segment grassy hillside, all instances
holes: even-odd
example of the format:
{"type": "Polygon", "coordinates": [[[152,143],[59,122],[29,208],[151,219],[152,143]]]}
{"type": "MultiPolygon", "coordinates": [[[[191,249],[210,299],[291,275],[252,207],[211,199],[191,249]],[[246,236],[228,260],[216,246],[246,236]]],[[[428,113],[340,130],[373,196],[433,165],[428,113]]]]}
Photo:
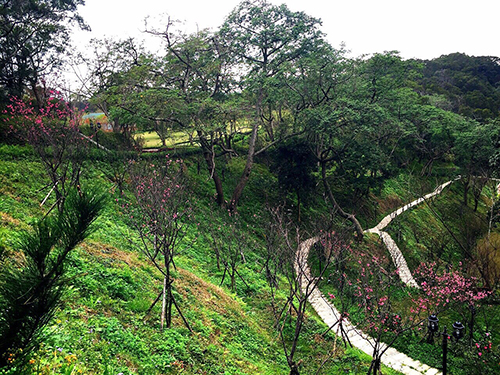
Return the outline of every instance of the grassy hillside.
{"type": "MultiPolygon", "coordinates": [[[[259,217],[266,199],[259,193],[264,183],[273,183],[265,167],[257,167],[244,198],[241,214],[252,247],[245,250],[245,263],[240,266],[241,279],[237,277],[234,291],[230,287],[227,277],[221,286],[223,271],[217,267],[211,238],[207,229],[222,221],[222,212],[212,206],[208,178],[196,172],[197,159],[187,160],[195,197],[195,221],[189,228],[176,260],[174,291],[176,299],[192,330],[187,328],[174,309],[173,328],[161,331],[159,323],[160,303],[150,311],[150,307],[161,289],[162,277],[134,244],[136,233],[127,224],[120,205],[115,200],[117,192],[103,171],[106,161],[86,163],[83,178],[107,191],[110,198],[104,213],[95,224],[95,231],[71,256],[69,271],[71,287],[64,297],[64,303],[46,330],[42,346],[37,352],[29,353],[30,363],[25,373],[30,374],[177,374],[281,374],[289,372],[272,313],[270,291],[263,272],[263,234],[267,224],[259,217]]],[[[28,148],[16,146],[2,146],[0,150],[0,205],[2,261],[17,255],[16,238],[19,232],[30,229],[30,224],[42,217],[53,202],[52,196],[40,207],[49,190],[42,166],[28,148]]],[[[296,359],[302,360],[301,373],[314,374],[323,362],[322,373],[359,374],[367,371],[371,359],[355,350],[343,347],[331,333],[323,334],[328,328],[308,309],[296,359]]],[[[241,164],[233,163],[227,177],[240,173],[241,164]]],[[[21,372],[15,368],[1,372],[11,374],[21,372]]]]}

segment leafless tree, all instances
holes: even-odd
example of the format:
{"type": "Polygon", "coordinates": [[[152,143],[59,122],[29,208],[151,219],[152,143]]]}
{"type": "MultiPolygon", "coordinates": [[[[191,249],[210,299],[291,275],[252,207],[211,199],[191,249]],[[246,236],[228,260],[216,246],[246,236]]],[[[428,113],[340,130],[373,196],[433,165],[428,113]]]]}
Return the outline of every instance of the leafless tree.
{"type": "Polygon", "coordinates": [[[182,162],[168,159],[164,162],[159,163],[145,162],[135,162],[130,169],[131,181],[131,189],[136,201],[126,205],[129,216],[138,233],[141,251],[163,275],[163,288],[151,308],[162,298],[161,328],[170,328],[172,320],[172,307],[174,306],[188,328],[190,327],[172,293],[174,280],[172,274],[172,270],[175,266],[175,257],[180,243],[186,232],[186,223],[190,216],[190,209],[187,197],[187,187],[184,178],[182,162]]]}
{"type": "Polygon", "coordinates": [[[245,255],[246,250],[251,247],[250,239],[246,234],[247,232],[243,226],[238,213],[233,213],[228,211],[223,224],[217,227],[211,227],[210,232],[212,237],[214,249],[217,260],[217,265],[220,270],[223,265],[223,274],[221,279],[220,286],[224,283],[226,276],[230,279],[231,290],[235,291],[236,287],[236,280],[237,276],[248,288],[248,285],[238,270],[238,266],[246,262],[245,255]]]}
{"type": "Polygon", "coordinates": [[[330,257],[326,257],[325,265],[317,277],[313,277],[307,264],[307,251],[303,251],[313,242],[317,241],[317,237],[302,242],[299,229],[288,220],[281,207],[269,209],[271,223],[266,234],[267,255],[265,265],[267,278],[271,289],[272,301],[272,308],[276,326],[282,346],[290,371],[290,375],[298,375],[300,366],[304,360],[296,360],[299,341],[306,317],[306,310],[309,297],[316,291],[319,283],[328,265],[330,257]],[[285,294],[285,299],[280,298],[279,294],[285,294]],[[277,293],[279,289],[282,293],[277,293]]]}

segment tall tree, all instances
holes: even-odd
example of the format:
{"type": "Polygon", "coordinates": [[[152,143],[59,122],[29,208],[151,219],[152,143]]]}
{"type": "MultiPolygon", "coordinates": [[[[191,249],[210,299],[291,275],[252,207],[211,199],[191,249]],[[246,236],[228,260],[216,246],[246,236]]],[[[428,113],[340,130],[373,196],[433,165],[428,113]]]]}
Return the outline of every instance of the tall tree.
{"type": "Polygon", "coordinates": [[[84,5],[84,0],[67,0],[63,1],[41,0],[4,0],[0,6],[0,81],[1,95],[4,99],[8,95],[20,96],[26,88],[32,89],[32,95],[37,96],[37,87],[41,78],[55,66],[61,62],[61,53],[68,47],[69,33],[69,27],[70,23],[76,23],[83,28],[87,27],[77,12],[77,5],[84,5]]]}
{"type": "Polygon", "coordinates": [[[128,85],[129,88],[132,84],[127,78],[127,72],[131,71],[134,72],[140,67],[145,65],[149,61],[145,57],[145,52],[142,47],[132,38],[116,41],[109,39],[102,39],[104,40],[93,39],[90,44],[91,55],[87,56],[79,55],[77,61],[77,65],[82,64],[86,67],[86,74],[77,74],[80,83],[79,94],[88,100],[103,112],[112,123],[115,131],[121,130],[127,136],[132,128],[129,125],[128,119],[115,109],[116,104],[120,102],[122,91],[118,87],[128,85]]]}
{"type": "Polygon", "coordinates": [[[473,210],[477,210],[481,193],[489,178],[491,178],[496,169],[492,159],[495,154],[500,148],[500,132],[497,123],[491,122],[480,124],[473,121],[465,121],[465,120],[455,126],[454,133],[455,142],[453,150],[456,157],[456,163],[460,166],[464,188],[464,204],[468,205],[468,195],[471,185],[473,188],[475,204],[473,210]]]}
{"type": "Polygon", "coordinates": [[[131,189],[136,202],[126,205],[132,223],[139,235],[138,246],[141,250],[152,263],[163,275],[163,288],[153,305],[162,297],[161,328],[170,328],[172,321],[172,309],[174,305],[189,329],[189,326],[176,301],[173,292],[173,284],[172,267],[175,267],[175,258],[180,242],[184,237],[186,223],[190,215],[189,201],[187,197],[187,187],[184,179],[182,162],[168,159],[164,165],[156,165],[152,163],[139,163],[131,168],[131,189]]]}
{"type": "Polygon", "coordinates": [[[227,18],[220,30],[220,34],[223,41],[234,61],[240,65],[239,71],[245,74],[239,77],[239,83],[249,96],[255,112],[251,118],[251,130],[248,145],[245,167],[229,203],[229,209],[234,210],[238,204],[245,186],[249,179],[255,157],[257,153],[257,141],[259,129],[263,129],[268,136],[267,141],[274,142],[274,125],[273,110],[269,111],[269,103],[276,99],[272,96],[275,91],[272,87],[277,84],[276,77],[288,64],[295,61],[313,50],[315,43],[322,35],[319,29],[320,21],[301,12],[291,12],[286,5],[276,6],[271,4],[264,0],[251,1],[247,0],[242,2],[227,18]]]}
{"type": "Polygon", "coordinates": [[[377,54],[366,60],[353,61],[349,64],[343,64],[343,72],[334,80],[328,77],[324,77],[316,83],[316,87],[321,88],[321,92],[330,92],[326,97],[316,105],[308,107],[308,134],[312,148],[320,164],[323,187],[335,213],[352,222],[359,237],[363,237],[363,230],[355,215],[344,210],[338,199],[334,184],[345,194],[361,197],[366,196],[373,187],[380,186],[381,181],[389,176],[393,168],[393,157],[402,138],[408,136],[406,127],[407,122],[399,116],[409,96],[405,87],[407,73],[410,68],[396,53],[389,52],[384,54],[377,54]]]}
{"type": "Polygon", "coordinates": [[[235,155],[233,139],[237,132],[236,123],[240,116],[240,112],[238,108],[239,100],[232,91],[231,67],[232,63],[227,56],[226,49],[221,46],[219,35],[204,30],[191,35],[175,34],[169,30],[171,23],[161,35],[167,43],[167,53],[164,64],[163,85],[170,87],[169,93],[174,95],[165,101],[169,113],[165,121],[175,127],[179,127],[188,132],[190,136],[194,133],[202,152],[208,172],[214,183],[217,205],[224,205],[224,193],[222,187],[222,181],[216,166],[216,160],[225,155],[235,155]]]}
{"type": "Polygon", "coordinates": [[[236,130],[235,123],[239,114],[234,100],[229,96],[231,80],[228,67],[231,63],[227,59],[216,34],[204,30],[188,35],[176,31],[174,21],[169,20],[163,30],[148,30],[148,32],[163,39],[166,45],[166,52],[163,57],[145,53],[132,41],[115,44],[106,42],[96,55],[94,72],[95,80],[90,86],[95,88],[93,99],[102,106],[116,122],[133,124],[138,128],[156,131],[165,147],[167,139],[173,131],[185,132],[191,143],[198,143],[203,153],[209,174],[214,181],[218,204],[222,205],[224,201],[221,178],[216,167],[216,160],[221,156],[234,153],[232,143],[236,130]],[[121,63],[116,63],[116,57],[120,59],[121,63]]]}

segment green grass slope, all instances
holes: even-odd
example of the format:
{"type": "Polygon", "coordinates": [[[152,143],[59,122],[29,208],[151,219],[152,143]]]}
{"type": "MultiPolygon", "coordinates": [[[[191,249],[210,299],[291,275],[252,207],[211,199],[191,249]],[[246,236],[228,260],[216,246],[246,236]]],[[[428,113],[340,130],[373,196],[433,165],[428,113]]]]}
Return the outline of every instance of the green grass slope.
{"type": "MultiPolygon", "coordinates": [[[[192,330],[187,328],[175,309],[172,329],[160,330],[160,302],[150,309],[162,286],[162,276],[128,240],[137,235],[126,223],[112,185],[98,167],[101,162],[87,162],[82,179],[96,183],[108,191],[111,199],[103,214],[95,224],[95,231],[71,256],[69,271],[71,286],[56,316],[46,330],[42,346],[37,352],[29,353],[30,364],[25,374],[284,374],[289,372],[272,313],[270,292],[266,282],[260,253],[266,224],[255,213],[262,208],[264,198],[259,196],[259,189],[272,178],[264,167],[258,166],[243,199],[242,217],[255,248],[246,254],[246,261],[239,270],[243,280],[238,279],[232,291],[227,279],[221,284],[223,272],[217,266],[210,236],[205,230],[219,221],[218,211],[210,205],[211,199],[208,177],[196,173],[197,160],[187,160],[195,189],[196,223],[192,224],[177,257],[174,287],[176,299],[192,330]]],[[[53,199],[49,197],[43,207],[39,205],[50,191],[42,166],[28,148],[16,146],[0,146],[0,240],[1,260],[16,256],[16,235],[45,214],[53,199]]],[[[354,349],[346,348],[330,333],[324,334],[327,328],[310,309],[307,314],[296,358],[302,360],[301,374],[315,374],[320,367],[323,374],[361,374],[367,371],[371,358],[354,349]]],[[[240,173],[241,163],[234,163],[227,176],[240,173]]],[[[21,374],[19,369],[0,369],[0,374],[21,374]]],[[[391,369],[383,373],[396,374],[391,369]]]]}

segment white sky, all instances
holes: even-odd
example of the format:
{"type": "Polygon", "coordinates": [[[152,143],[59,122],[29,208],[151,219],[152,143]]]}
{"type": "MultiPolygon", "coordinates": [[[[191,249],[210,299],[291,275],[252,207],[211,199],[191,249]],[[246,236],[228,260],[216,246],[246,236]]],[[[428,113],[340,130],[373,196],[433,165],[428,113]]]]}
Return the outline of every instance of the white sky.
{"type": "MultiPolygon", "coordinates": [[[[417,0],[269,0],[275,4],[286,3],[292,11],[303,11],[307,14],[322,19],[323,24],[322,28],[331,44],[337,49],[343,41],[353,57],[376,52],[398,50],[403,58],[418,58],[429,59],[453,52],[460,52],[476,56],[487,55],[500,56],[499,30],[500,24],[500,0],[417,0]]],[[[160,15],[167,14],[173,19],[186,20],[186,31],[194,31],[196,27],[216,29],[230,12],[241,1],[234,0],[86,0],[86,5],[80,8],[80,13],[93,31],[74,35],[78,49],[83,49],[91,37],[100,38],[105,36],[119,38],[133,36],[150,40],[154,37],[142,35],[145,17],[150,16],[150,23],[158,20],[160,15]]],[[[158,42],[145,42],[152,48],[157,48],[158,42]]]]}

